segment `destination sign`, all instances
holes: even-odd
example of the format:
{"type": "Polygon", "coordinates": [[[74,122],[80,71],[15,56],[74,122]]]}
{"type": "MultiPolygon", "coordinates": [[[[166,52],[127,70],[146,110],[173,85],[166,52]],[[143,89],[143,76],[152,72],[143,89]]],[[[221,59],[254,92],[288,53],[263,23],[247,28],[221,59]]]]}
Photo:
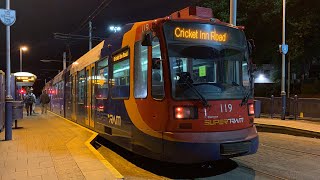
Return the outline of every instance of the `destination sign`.
{"type": "Polygon", "coordinates": [[[113,56],[113,60],[114,62],[117,61],[128,58],[129,56],[129,49],[125,49],[127,50],[121,52],[114,55],[113,56]]]}
{"type": "Polygon", "coordinates": [[[35,78],[33,77],[17,77],[16,80],[18,82],[34,82],[35,80],[35,78]]]}
{"type": "Polygon", "coordinates": [[[224,45],[240,47],[244,48],[247,45],[245,35],[243,31],[234,27],[225,26],[225,25],[205,23],[187,22],[176,22],[166,22],[164,25],[164,33],[168,44],[180,42],[184,41],[186,43],[203,43],[213,45],[224,45]]]}
{"type": "Polygon", "coordinates": [[[226,42],[227,40],[227,33],[218,33],[216,30],[212,31],[206,31],[199,29],[184,28],[180,27],[176,27],[174,30],[174,35],[175,39],[188,39],[193,40],[191,39],[198,40],[205,40],[219,42],[226,42]]]}

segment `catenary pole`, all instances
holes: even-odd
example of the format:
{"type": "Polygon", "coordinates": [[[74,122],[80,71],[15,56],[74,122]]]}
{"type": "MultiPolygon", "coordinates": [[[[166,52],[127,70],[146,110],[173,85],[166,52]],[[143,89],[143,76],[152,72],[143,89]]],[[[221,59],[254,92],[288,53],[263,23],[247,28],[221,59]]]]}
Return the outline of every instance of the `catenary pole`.
{"type": "Polygon", "coordinates": [[[66,52],[63,52],[63,70],[65,70],[67,66],[66,65],[66,52]]]}
{"type": "Polygon", "coordinates": [[[89,21],[89,50],[93,49],[92,48],[92,23],[93,22],[89,21]]]}
{"type": "Polygon", "coordinates": [[[236,25],[237,9],[237,0],[230,0],[230,24],[235,25],[236,25]]]}

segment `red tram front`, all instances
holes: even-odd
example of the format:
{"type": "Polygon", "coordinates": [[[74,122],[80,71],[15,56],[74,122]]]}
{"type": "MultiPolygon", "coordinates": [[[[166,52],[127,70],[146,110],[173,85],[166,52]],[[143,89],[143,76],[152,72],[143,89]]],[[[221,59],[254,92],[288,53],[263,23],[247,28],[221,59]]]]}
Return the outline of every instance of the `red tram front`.
{"type": "Polygon", "coordinates": [[[139,109],[141,116],[151,128],[161,130],[161,124],[164,125],[163,142],[164,160],[185,163],[202,162],[256,153],[258,146],[258,137],[256,128],[254,124],[254,112],[252,88],[253,84],[251,62],[249,58],[251,51],[251,44],[247,41],[242,28],[230,25],[213,18],[210,9],[195,7],[177,12],[166,18],[147,23],[142,26],[141,44],[152,49],[150,55],[152,60],[151,85],[151,92],[154,99],[159,99],[160,103],[147,106],[137,101],[143,108],[139,109]],[[161,120],[152,122],[151,114],[161,120]],[[168,116],[167,122],[156,124],[162,121],[168,116]]]}

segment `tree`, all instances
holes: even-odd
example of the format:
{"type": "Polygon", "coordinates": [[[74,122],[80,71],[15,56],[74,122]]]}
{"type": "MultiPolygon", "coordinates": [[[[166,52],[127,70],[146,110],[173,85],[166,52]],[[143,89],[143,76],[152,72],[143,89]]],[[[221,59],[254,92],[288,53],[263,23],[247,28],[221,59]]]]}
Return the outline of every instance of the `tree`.
{"type": "MultiPolygon", "coordinates": [[[[282,0],[238,0],[238,10],[237,25],[243,25],[246,27],[245,31],[248,39],[254,39],[257,49],[254,58],[255,63],[260,64],[274,64],[280,71],[281,61],[281,55],[279,52],[279,46],[282,42],[282,0]]],[[[320,47],[320,36],[319,32],[320,26],[320,13],[317,13],[320,6],[320,0],[287,0],[287,6],[286,10],[287,14],[286,19],[287,17],[286,26],[287,24],[286,42],[289,46],[289,52],[287,57],[290,58],[292,66],[291,69],[300,77],[310,66],[312,60],[316,60],[320,61],[320,51],[318,50],[320,47]]],[[[229,20],[229,0],[201,0],[198,5],[208,7],[213,9],[213,13],[215,17],[223,21],[228,22],[229,20]]],[[[279,75],[275,78],[280,80],[280,73],[276,73],[279,75]]]]}

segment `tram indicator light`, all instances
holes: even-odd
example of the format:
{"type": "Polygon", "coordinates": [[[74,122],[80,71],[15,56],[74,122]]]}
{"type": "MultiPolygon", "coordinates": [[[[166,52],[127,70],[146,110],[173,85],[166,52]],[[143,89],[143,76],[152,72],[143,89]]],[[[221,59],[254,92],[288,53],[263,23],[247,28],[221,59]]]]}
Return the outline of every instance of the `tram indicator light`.
{"type": "Polygon", "coordinates": [[[175,107],[174,110],[174,117],[177,119],[196,119],[198,115],[197,113],[197,109],[196,107],[188,106],[181,107],[183,106],[179,107],[175,107]]]}

